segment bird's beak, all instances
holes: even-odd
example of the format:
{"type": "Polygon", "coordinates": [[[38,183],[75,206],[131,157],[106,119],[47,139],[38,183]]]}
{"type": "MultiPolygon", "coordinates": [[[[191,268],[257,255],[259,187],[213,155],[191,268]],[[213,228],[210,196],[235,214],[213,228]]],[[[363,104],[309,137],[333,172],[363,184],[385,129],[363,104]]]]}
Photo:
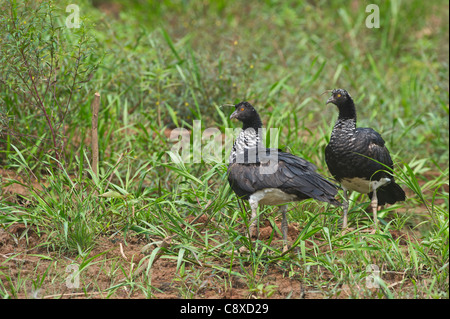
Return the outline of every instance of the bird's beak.
{"type": "Polygon", "coordinates": [[[237,114],[238,114],[237,111],[235,111],[230,115],[230,119],[232,119],[236,118],[237,114]]]}
{"type": "Polygon", "coordinates": [[[330,103],[334,103],[335,101],[333,96],[332,96],[327,100],[326,105],[330,103]]]}

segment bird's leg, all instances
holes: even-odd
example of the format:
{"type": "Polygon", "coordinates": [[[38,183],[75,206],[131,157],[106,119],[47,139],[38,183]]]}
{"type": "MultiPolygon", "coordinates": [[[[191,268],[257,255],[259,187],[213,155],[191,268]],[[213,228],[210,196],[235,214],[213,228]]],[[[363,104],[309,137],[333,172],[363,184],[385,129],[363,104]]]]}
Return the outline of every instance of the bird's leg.
{"type": "Polygon", "coordinates": [[[343,224],[342,228],[345,229],[347,228],[348,222],[348,216],[349,200],[348,191],[347,189],[343,187],[344,198],[343,209],[343,214],[344,212],[343,219],[343,224]]]}
{"type": "Polygon", "coordinates": [[[283,252],[287,251],[288,247],[287,237],[288,227],[287,217],[286,215],[287,209],[287,205],[284,205],[280,207],[280,209],[282,213],[282,218],[281,227],[283,238],[283,252]]]}
{"type": "Polygon", "coordinates": [[[377,229],[378,221],[377,217],[378,207],[378,202],[376,190],[374,188],[371,203],[371,207],[373,212],[374,230],[373,229],[372,233],[375,233],[377,229]]]}
{"type": "Polygon", "coordinates": [[[250,197],[249,201],[251,208],[252,213],[251,214],[250,224],[249,228],[249,232],[251,237],[257,237],[257,233],[256,229],[257,223],[257,215],[258,205],[258,201],[254,200],[251,198],[250,197]]]}
{"type": "Polygon", "coordinates": [[[389,178],[384,177],[379,180],[380,181],[375,181],[371,183],[371,186],[373,190],[371,204],[371,206],[373,213],[374,228],[371,232],[373,235],[376,231],[378,226],[378,220],[377,216],[378,210],[378,206],[377,189],[382,186],[391,182],[391,179],[389,178]]]}

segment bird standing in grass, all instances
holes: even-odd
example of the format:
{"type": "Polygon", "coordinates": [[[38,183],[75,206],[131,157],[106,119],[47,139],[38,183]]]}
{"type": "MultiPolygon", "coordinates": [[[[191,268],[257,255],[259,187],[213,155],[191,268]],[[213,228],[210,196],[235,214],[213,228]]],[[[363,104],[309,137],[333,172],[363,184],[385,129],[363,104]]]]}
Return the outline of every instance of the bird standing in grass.
{"type": "Polygon", "coordinates": [[[288,227],[286,215],[286,206],[287,202],[299,201],[310,198],[330,203],[338,206],[342,206],[335,198],[338,191],[338,187],[317,173],[314,165],[303,159],[277,149],[268,149],[263,146],[261,133],[262,123],[258,113],[250,103],[242,102],[235,105],[235,110],[229,118],[240,120],[243,124],[242,130],[235,141],[230,154],[228,170],[228,180],[231,187],[238,197],[249,201],[252,212],[249,230],[251,236],[255,236],[257,221],[257,209],[259,204],[272,205],[282,205],[282,221],[281,225],[284,245],[282,250],[287,251],[287,233],[288,227]]]}
{"type": "Polygon", "coordinates": [[[332,90],[332,96],[327,100],[326,104],[332,103],[338,107],[339,115],[331,134],[330,142],[325,149],[325,159],[330,172],[342,185],[345,200],[344,205],[343,228],[347,228],[348,221],[347,217],[348,211],[348,191],[355,191],[368,195],[371,200],[371,205],[375,227],[374,232],[377,226],[377,214],[379,205],[390,204],[405,200],[405,194],[401,187],[395,183],[393,172],[393,162],[381,136],[371,128],[356,128],[356,110],[353,100],[347,91],[342,89],[332,90]]]}

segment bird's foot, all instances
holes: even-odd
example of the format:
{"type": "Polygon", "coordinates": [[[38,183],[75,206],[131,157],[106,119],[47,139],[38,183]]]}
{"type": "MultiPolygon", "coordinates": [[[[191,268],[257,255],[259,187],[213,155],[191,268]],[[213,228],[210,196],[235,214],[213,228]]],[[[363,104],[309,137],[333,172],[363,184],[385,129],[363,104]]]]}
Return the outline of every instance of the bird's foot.
{"type": "Polygon", "coordinates": [[[356,229],[352,227],[346,227],[342,229],[341,234],[342,235],[346,235],[346,234],[354,231],[356,229]]]}
{"type": "Polygon", "coordinates": [[[360,233],[366,233],[371,235],[376,234],[377,230],[377,228],[375,227],[373,228],[367,228],[360,231],[360,233]]]}
{"type": "Polygon", "coordinates": [[[241,246],[238,250],[237,252],[241,253],[245,253],[250,251],[249,250],[246,246],[241,246]]]}
{"type": "Polygon", "coordinates": [[[249,228],[249,232],[250,238],[255,239],[257,239],[258,236],[256,224],[254,227],[252,224],[249,228]]]}

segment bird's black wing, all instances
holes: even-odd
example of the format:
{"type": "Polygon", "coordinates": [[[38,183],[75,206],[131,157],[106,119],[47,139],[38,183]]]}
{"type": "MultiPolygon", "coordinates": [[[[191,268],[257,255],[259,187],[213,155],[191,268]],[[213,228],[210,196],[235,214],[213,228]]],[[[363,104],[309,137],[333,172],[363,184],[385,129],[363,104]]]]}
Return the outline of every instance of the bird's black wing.
{"type": "MultiPolygon", "coordinates": [[[[395,179],[393,175],[393,162],[384,141],[379,133],[370,128],[358,128],[357,132],[365,137],[368,144],[366,155],[367,156],[385,165],[382,165],[373,161],[370,164],[374,173],[377,169],[379,171],[373,175],[372,179],[377,179],[385,176],[391,179],[390,183],[381,187],[377,191],[378,205],[393,204],[398,201],[405,201],[405,193],[399,185],[395,183],[395,179]],[[387,171],[391,174],[387,175],[384,171],[387,171]]],[[[371,191],[368,195],[371,200],[373,195],[373,194],[371,191]]]]}
{"type": "Polygon", "coordinates": [[[393,162],[391,158],[388,150],[385,145],[385,142],[379,133],[374,130],[370,128],[357,128],[355,134],[356,140],[361,142],[361,146],[357,148],[361,149],[361,154],[368,157],[368,160],[373,159],[372,164],[375,170],[388,170],[392,171],[393,167],[393,162]],[[382,164],[375,163],[377,162],[382,164]]]}
{"type": "Polygon", "coordinates": [[[228,174],[228,178],[231,186],[238,196],[248,196],[259,190],[267,188],[277,188],[287,193],[296,195],[300,199],[312,198],[331,203],[335,205],[341,205],[334,198],[338,191],[338,187],[314,171],[317,167],[305,160],[292,154],[278,151],[276,152],[272,149],[269,155],[264,156],[260,154],[260,162],[256,164],[241,164],[233,163],[229,165],[228,174]]]}

